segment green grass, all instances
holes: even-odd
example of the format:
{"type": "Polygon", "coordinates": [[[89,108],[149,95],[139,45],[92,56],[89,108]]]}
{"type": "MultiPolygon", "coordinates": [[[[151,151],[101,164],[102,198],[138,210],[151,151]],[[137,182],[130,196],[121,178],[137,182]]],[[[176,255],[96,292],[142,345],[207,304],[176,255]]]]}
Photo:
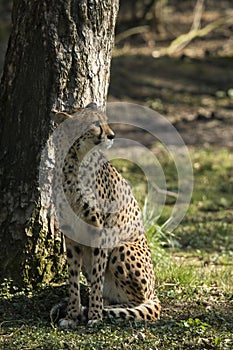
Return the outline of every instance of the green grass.
{"type": "MultiPolygon", "coordinates": [[[[162,350],[185,349],[233,349],[233,241],[232,237],[233,207],[232,199],[233,185],[232,169],[233,157],[227,149],[204,149],[192,148],[190,152],[194,167],[195,185],[192,200],[186,216],[173,234],[167,234],[160,224],[165,222],[171,210],[172,202],[167,201],[161,217],[157,220],[152,218],[148,208],[144,214],[145,222],[152,252],[156,278],[156,289],[163,306],[163,312],[160,320],[155,324],[131,323],[105,323],[93,328],[81,326],[75,331],[61,331],[49,321],[49,309],[67,294],[67,284],[46,286],[37,291],[18,291],[8,281],[2,286],[0,292],[0,349],[52,349],[158,349],[162,350]]],[[[143,201],[142,191],[146,188],[143,175],[133,164],[121,161],[117,165],[124,176],[129,178],[141,205],[143,201]]],[[[162,150],[156,153],[165,170],[167,182],[171,188],[177,187],[174,172],[174,166],[162,150]]]]}

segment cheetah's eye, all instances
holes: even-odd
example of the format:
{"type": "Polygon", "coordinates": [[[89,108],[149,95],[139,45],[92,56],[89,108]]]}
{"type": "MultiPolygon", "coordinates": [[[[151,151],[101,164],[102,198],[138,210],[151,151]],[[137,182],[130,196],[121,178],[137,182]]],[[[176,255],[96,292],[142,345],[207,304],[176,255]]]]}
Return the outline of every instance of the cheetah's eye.
{"type": "Polygon", "coordinates": [[[100,121],[96,120],[98,121],[94,121],[92,124],[92,126],[96,126],[94,127],[98,128],[98,132],[95,131],[97,130],[94,130],[95,136],[98,136],[98,139],[101,140],[103,132],[103,129],[101,125],[100,121]]]}
{"type": "Polygon", "coordinates": [[[100,121],[96,120],[98,121],[93,122],[93,125],[99,127],[100,127],[100,121]]]}

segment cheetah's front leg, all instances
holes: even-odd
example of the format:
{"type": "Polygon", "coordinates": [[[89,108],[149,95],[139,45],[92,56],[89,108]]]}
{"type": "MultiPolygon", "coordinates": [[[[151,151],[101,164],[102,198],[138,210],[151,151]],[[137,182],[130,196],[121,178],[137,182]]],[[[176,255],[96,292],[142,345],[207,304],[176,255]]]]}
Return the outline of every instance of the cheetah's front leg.
{"type": "Polygon", "coordinates": [[[103,289],[105,272],[107,260],[107,249],[94,248],[92,251],[92,260],[91,283],[91,290],[89,300],[88,325],[92,325],[101,321],[103,316],[103,289]]]}

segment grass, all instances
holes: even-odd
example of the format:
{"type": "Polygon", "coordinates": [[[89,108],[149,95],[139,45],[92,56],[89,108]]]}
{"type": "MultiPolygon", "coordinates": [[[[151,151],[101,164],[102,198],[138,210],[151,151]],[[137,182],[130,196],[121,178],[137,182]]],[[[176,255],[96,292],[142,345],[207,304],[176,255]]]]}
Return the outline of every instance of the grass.
{"type": "MultiPolygon", "coordinates": [[[[49,309],[67,294],[67,284],[46,286],[36,291],[27,290],[23,291],[16,290],[9,281],[1,286],[0,295],[0,348],[5,350],[12,349],[52,349],[158,349],[162,350],[185,349],[233,349],[233,255],[232,224],[233,212],[232,193],[233,189],[232,166],[232,154],[225,148],[217,149],[213,148],[205,149],[196,148],[189,149],[194,166],[195,186],[191,203],[188,211],[183,221],[173,233],[168,235],[161,227],[161,223],[166,221],[172,206],[171,202],[167,201],[160,221],[153,220],[148,214],[145,222],[152,251],[156,278],[156,289],[163,306],[162,318],[156,323],[152,324],[136,323],[107,323],[91,328],[81,326],[75,331],[61,331],[49,321],[49,309]]],[[[143,181],[143,174],[130,163],[120,161],[117,165],[125,177],[130,179],[140,203],[144,202],[141,197],[142,189],[146,187],[143,181]]],[[[165,171],[167,181],[172,189],[176,187],[173,165],[161,150],[156,154],[165,171]]]]}

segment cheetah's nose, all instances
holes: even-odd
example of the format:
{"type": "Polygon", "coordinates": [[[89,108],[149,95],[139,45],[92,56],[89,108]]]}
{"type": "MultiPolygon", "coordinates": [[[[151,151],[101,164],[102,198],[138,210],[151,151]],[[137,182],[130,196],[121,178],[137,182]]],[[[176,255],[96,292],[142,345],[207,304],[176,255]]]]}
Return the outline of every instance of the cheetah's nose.
{"type": "Polygon", "coordinates": [[[109,140],[113,140],[115,136],[115,135],[113,132],[112,134],[108,134],[107,137],[109,140]]]}

